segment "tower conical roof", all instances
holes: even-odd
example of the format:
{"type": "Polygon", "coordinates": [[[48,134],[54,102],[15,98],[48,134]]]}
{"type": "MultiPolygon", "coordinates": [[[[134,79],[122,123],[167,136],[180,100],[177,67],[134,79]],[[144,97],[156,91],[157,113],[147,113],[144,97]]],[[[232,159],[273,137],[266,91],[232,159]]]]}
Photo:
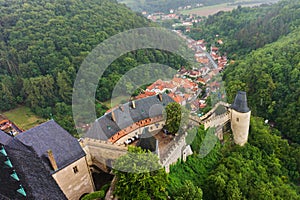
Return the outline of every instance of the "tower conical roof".
{"type": "Polygon", "coordinates": [[[238,112],[245,113],[249,112],[250,110],[247,104],[247,99],[246,92],[242,91],[238,91],[238,92],[235,98],[234,102],[231,106],[231,108],[238,112]]]}

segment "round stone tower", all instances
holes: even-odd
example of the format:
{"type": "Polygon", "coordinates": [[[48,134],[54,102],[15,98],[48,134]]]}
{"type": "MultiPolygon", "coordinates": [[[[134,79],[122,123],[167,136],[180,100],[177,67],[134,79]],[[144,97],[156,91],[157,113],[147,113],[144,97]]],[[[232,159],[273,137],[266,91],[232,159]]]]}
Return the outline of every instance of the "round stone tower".
{"type": "Polygon", "coordinates": [[[240,91],[238,91],[233,104],[231,106],[231,127],[233,134],[234,138],[234,142],[242,147],[246,142],[247,144],[249,129],[251,112],[247,104],[247,101],[246,92],[240,91]]]}

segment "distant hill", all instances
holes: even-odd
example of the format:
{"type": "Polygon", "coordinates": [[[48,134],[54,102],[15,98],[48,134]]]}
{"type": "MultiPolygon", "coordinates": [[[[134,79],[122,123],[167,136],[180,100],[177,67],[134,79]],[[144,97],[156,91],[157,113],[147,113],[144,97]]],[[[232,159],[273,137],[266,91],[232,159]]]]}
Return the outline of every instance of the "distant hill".
{"type": "Polygon", "coordinates": [[[282,36],[287,34],[300,25],[300,13],[299,8],[300,0],[293,0],[289,1],[285,0],[272,5],[263,5],[259,7],[250,8],[246,7],[239,7],[230,12],[220,12],[214,15],[210,16],[203,22],[192,28],[189,34],[193,39],[205,39],[210,44],[217,44],[217,40],[222,39],[225,44],[219,46],[221,51],[226,52],[231,57],[235,55],[243,55],[248,53],[255,49],[262,47],[266,44],[274,42],[282,36]]]}

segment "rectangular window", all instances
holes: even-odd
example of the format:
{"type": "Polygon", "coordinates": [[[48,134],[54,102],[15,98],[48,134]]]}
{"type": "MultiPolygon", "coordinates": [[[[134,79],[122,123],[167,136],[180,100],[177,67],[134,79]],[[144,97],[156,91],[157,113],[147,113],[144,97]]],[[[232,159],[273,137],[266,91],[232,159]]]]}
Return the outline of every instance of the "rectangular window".
{"type": "Polygon", "coordinates": [[[239,118],[236,118],[236,121],[239,122],[239,118]]]}
{"type": "Polygon", "coordinates": [[[75,174],[78,173],[78,169],[76,165],[74,168],[73,166],[73,171],[75,174]]]}

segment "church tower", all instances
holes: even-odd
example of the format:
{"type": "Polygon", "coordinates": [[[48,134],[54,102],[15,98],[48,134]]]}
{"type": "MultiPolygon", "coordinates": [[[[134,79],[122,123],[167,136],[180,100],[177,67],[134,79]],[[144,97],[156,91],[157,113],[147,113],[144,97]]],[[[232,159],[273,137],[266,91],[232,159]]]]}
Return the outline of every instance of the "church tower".
{"type": "Polygon", "coordinates": [[[234,138],[234,142],[239,145],[242,146],[247,142],[248,138],[249,129],[251,112],[247,104],[247,101],[246,92],[240,91],[238,91],[233,104],[231,106],[231,127],[233,134],[234,138]]]}

